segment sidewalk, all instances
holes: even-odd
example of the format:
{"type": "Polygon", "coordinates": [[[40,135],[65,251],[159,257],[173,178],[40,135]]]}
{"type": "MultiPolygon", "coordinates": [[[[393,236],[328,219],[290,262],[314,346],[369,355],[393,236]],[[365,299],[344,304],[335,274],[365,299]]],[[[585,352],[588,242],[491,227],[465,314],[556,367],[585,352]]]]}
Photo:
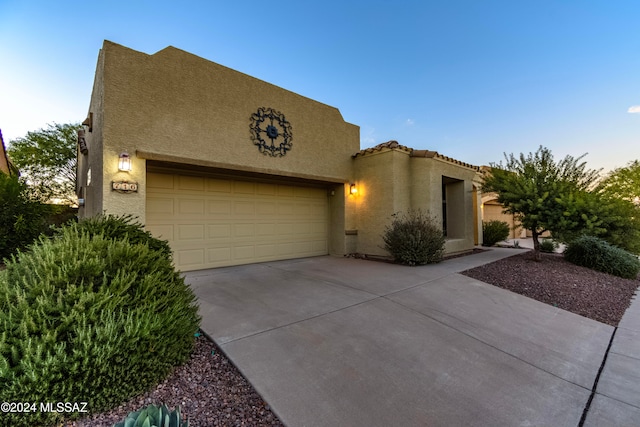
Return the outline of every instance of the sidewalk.
{"type": "Polygon", "coordinates": [[[586,427],[615,426],[640,426],[640,298],[636,290],[636,295],[630,306],[625,313],[614,335],[609,352],[597,385],[596,392],[584,425],[586,427]]]}

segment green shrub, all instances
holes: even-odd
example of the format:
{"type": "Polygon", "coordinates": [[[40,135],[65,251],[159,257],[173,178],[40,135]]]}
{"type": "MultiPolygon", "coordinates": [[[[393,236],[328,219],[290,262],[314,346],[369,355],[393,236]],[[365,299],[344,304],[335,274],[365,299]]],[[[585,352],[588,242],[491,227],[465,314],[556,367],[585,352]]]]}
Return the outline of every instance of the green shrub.
{"type": "Polygon", "coordinates": [[[408,265],[420,265],[440,262],[443,258],[445,239],[442,228],[430,217],[419,211],[414,211],[406,215],[394,214],[391,225],[386,227],[383,239],[385,244],[384,248],[391,254],[396,262],[408,265]]]}
{"type": "Polygon", "coordinates": [[[83,219],[75,226],[79,233],[86,232],[91,236],[101,234],[107,239],[121,239],[127,236],[131,244],[136,244],[140,243],[148,245],[150,249],[159,251],[171,258],[171,250],[167,241],[158,239],[152,236],[149,232],[144,230],[143,226],[130,214],[126,214],[121,216],[109,215],[100,215],[93,217],[83,219]]]}
{"type": "Polygon", "coordinates": [[[640,271],[640,260],[634,255],[624,250],[612,245],[599,238],[591,236],[581,236],[568,244],[564,252],[564,258],[575,264],[625,278],[631,279],[635,279],[640,271]]]}
{"type": "Polygon", "coordinates": [[[506,240],[509,236],[510,232],[510,228],[507,222],[496,220],[491,220],[493,221],[483,222],[483,246],[493,246],[497,243],[506,240]]]}
{"type": "Polygon", "coordinates": [[[8,176],[0,171],[0,262],[14,253],[19,249],[24,249],[34,241],[46,228],[46,217],[48,213],[48,207],[40,203],[32,194],[28,186],[16,176],[8,176]]]}
{"type": "MultiPolygon", "coordinates": [[[[6,270],[0,272],[0,401],[15,402],[88,402],[87,409],[93,412],[108,409],[148,389],[165,378],[172,368],[185,362],[190,355],[199,322],[194,294],[173,267],[169,258],[163,251],[151,249],[147,242],[135,244],[127,235],[120,239],[105,238],[102,234],[91,235],[77,223],[59,230],[55,239],[42,238],[27,251],[7,262],[6,270]]],[[[3,414],[3,423],[13,426],[54,425],[60,421],[62,414],[37,412],[28,414],[3,414]]]]}
{"type": "Polygon", "coordinates": [[[547,238],[540,240],[540,251],[542,252],[549,253],[553,253],[558,249],[559,245],[557,242],[552,239],[545,239],[547,238]]]}
{"type": "Polygon", "coordinates": [[[142,427],[146,426],[153,427],[188,427],[188,421],[182,421],[179,407],[175,411],[170,411],[165,404],[159,407],[151,404],[139,411],[131,412],[128,414],[124,421],[114,424],[114,427],[142,427]]]}
{"type": "Polygon", "coordinates": [[[47,228],[46,234],[50,235],[55,233],[56,228],[78,221],[77,217],[77,213],[78,209],[67,205],[50,205],[50,211],[46,218],[47,228]]]}

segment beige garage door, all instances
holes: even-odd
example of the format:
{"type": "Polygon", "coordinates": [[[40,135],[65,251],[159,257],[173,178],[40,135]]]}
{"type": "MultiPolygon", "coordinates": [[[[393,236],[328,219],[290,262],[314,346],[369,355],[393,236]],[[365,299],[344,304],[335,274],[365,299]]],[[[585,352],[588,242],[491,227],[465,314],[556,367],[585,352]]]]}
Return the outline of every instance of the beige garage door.
{"type": "Polygon", "coordinates": [[[496,220],[505,222],[509,225],[510,229],[510,233],[509,238],[513,238],[517,236],[518,230],[513,230],[514,224],[513,215],[509,214],[505,214],[502,212],[504,208],[501,204],[493,203],[489,202],[484,204],[483,211],[484,216],[483,221],[487,222],[489,221],[496,220]]]}
{"type": "Polygon", "coordinates": [[[275,183],[149,172],[147,178],[146,228],[154,235],[168,240],[174,252],[174,261],[178,269],[185,271],[216,267],[328,254],[328,205],[327,190],[320,188],[297,186],[275,183]]]}

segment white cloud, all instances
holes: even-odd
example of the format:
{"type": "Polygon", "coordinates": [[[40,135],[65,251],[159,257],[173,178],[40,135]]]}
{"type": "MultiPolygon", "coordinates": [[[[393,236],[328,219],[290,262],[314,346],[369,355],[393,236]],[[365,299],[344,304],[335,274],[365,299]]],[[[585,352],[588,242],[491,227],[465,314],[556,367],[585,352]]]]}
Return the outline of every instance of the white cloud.
{"type": "Polygon", "coordinates": [[[629,107],[628,112],[629,113],[640,113],[640,105],[637,105],[629,107]]]}
{"type": "Polygon", "coordinates": [[[414,120],[411,119],[407,119],[405,123],[407,126],[411,126],[415,124],[414,120]]]}

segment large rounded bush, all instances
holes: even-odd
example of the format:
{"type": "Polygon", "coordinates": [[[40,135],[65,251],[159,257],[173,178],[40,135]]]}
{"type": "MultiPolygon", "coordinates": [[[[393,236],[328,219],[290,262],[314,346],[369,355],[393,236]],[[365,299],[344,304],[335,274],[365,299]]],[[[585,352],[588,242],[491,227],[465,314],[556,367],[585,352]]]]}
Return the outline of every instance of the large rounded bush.
{"type": "MultiPolygon", "coordinates": [[[[134,243],[127,238],[107,238],[102,234],[91,235],[77,224],[59,230],[55,239],[42,239],[26,253],[22,253],[7,264],[6,270],[0,272],[0,401],[15,402],[87,402],[89,411],[99,411],[112,407],[163,380],[173,367],[184,363],[190,355],[199,322],[194,294],[173,267],[169,256],[161,250],[151,249],[147,243],[134,243]]],[[[36,412],[28,414],[2,414],[8,425],[51,425],[57,423],[61,414],[36,412]]]]}
{"type": "Polygon", "coordinates": [[[605,241],[599,238],[591,236],[581,236],[568,244],[564,252],[565,259],[575,264],[625,278],[635,279],[640,271],[640,261],[636,256],[605,241]]]}
{"type": "Polygon", "coordinates": [[[70,225],[80,232],[86,232],[91,236],[100,234],[109,239],[120,239],[127,237],[130,243],[135,244],[140,243],[148,245],[150,249],[160,251],[171,258],[171,250],[167,241],[155,238],[138,223],[134,217],[129,214],[119,216],[113,215],[100,215],[93,217],[83,219],[76,225],[70,225]]]}
{"type": "Polygon", "coordinates": [[[386,228],[383,237],[385,248],[393,257],[396,262],[408,265],[420,265],[441,262],[444,251],[445,239],[442,228],[430,217],[417,210],[406,215],[394,214],[391,225],[386,228]]]}
{"type": "Polygon", "coordinates": [[[483,246],[493,246],[497,243],[506,240],[509,236],[510,232],[510,228],[507,222],[496,220],[492,220],[490,221],[484,221],[482,225],[483,237],[483,246]]]}

